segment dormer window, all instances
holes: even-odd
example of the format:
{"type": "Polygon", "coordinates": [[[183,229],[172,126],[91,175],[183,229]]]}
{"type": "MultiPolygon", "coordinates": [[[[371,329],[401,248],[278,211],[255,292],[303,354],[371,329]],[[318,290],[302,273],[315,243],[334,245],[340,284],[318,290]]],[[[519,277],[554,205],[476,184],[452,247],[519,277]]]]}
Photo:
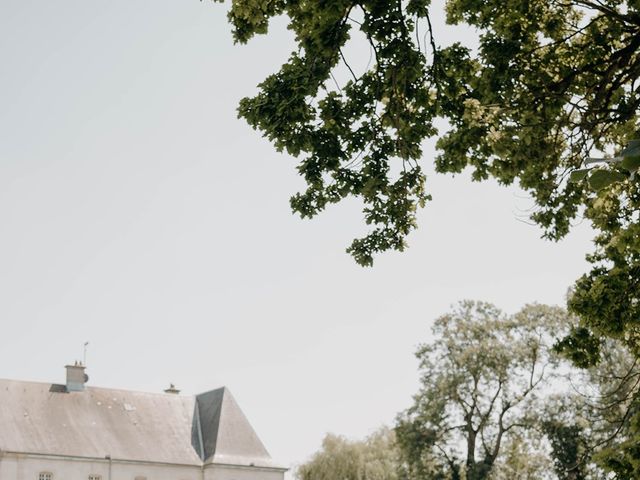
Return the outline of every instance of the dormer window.
{"type": "Polygon", "coordinates": [[[49,472],[41,472],[40,474],[39,472],[38,480],[53,480],[53,474],[49,472]]]}

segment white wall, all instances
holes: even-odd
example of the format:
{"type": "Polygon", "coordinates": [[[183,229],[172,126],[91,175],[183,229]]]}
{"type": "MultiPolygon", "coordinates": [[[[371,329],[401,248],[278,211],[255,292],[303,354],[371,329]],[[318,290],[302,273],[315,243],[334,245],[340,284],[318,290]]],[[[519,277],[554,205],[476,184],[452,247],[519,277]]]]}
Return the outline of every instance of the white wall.
{"type": "MultiPolygon", "coordinates": [[[[111,480],[135,480],[135,476],[143,476],[150,480],[283,480],[284,475],[283,471],[246,467],[208,465],[203,472],[201,466],[188,466],[125,462],[114,460],[111,464],[111,480]]],[[[105,480],[109,480],[109,461],[100,459],[93,460],[87,459],[5,453],[0,455],[0,480],[37,480],[40,472],[49,472],[53,474],[52,480],[87,480],[90,474],[99,475],[105,480]]]]}
{"type": "MultiPolygon", "coordinates": [[[[100,475],[103,480],[109,480],[109,460],[89,460],[74,458],[63,458],[23,455],[5,454],[0,461],[0,480],[38,480],[39,472],[49,472],[53,474],[52,480],[87,480],[90,474],[100,475]]],[[[201,468],[197,466],[158,465],[139,463],[125,463],[114,461],[111,466],[111,480],[134,480],[136,476],[145,476],[149,480],[201,480],[201,468]]]]}
{"type": "Polygon", "coordinates": [[[212,465],[208,465],[205,469],[205,475],[204,480],[283,480],[284,476],[284,472],[276,470],[262,469],[258,468],[212,465]]]}

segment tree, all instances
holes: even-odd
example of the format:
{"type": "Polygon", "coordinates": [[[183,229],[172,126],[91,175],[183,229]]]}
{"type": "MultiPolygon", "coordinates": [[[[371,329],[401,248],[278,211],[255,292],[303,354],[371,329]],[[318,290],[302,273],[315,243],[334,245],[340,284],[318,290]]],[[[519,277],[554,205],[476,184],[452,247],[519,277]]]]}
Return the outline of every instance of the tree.
{"type": "Polygon", "coordinates": [[[589,478],[588,473],[591,460],[591,451],[589,443],[589,430],[591,420],[594,420],[593,415],[586,414],[584,398],[573,394],[566,395],[566,391],[563,395],[558,395],[549,399],[545,408],[545,412],[540,425],[543,433],[550,443],[553,468],[559,480],[585,480],[589,478]]]}
{"type": "Polygon", "coordinates": [[[601,345],[601,360],[598,365],[582,372],[586,378],[579,382],[583,387],[577,391],[580,397],[579,401],[575,402],[570,414],[573,418],[573,424],[582,425],[583,435],[582,442],[587,445],[588,453],[592,455],[595,462],[605,470],[615,474],[618,479],[640,478],[640,451],[638,447],[640,435],[640,402],[640,366],[637,357],[625,347],[623,342],[608,340],[601,345]]]}
{"type": "Polygon", "coordinates": [[[352,441],[340,436],[329,434],[323,440],[321,450],[316,453],[305,463],[299,466],[296,471],[296,477],[300,480],[398,480],[400,468],[398,451],[393,430],[383,427],[362,441],[352,441]]]}
{"type": "Polygon", "coordinates": [[[551,462],[542,449],[531,447],[541,440],[537,432],[544,388],[552,380],[558,359],[551,350],[555,336],[568,328],[569,316],[562,308],[539,305],[528,305],[515,315],[506,316],[491,304],[466,301],[461,303],[450,313],[435,320],[432,342],[420,346],[416,354],[420,361],[421,387],[411,407],[399,416],[396,431],[410,478],[429,478],[477,480],[496,478],[544,478],[551,470],[551,462]],[[540,461],[541,456],[548,461],[540,461]]]}
{"type": "MultiPolygon", "coordinates": [[[[553,478],[550,467],[549,455],[545,444],[546,440],[536,429],[530,432],[514,431],[503,447],[490,475],[491,480],[540,480],[553,478]]],[[[559,480],[563,480],[560,476],[559,480]]]]}
{"type": "Polygon", "coordinates": [[[602,150],[619,145],[637,128],[636,110],[640,101],[635,81],[640,71],[640,14],[635,0],[486,0],[448,0],[446,6],[449,23],[470,25],[479,32],[479,48],[474,50],[458,43],[445,47],[439,45],[429,18],[430,0],[337,0],[314,2],[291,0],[234,0],[229,13],[236,41],[245,42],[257,34],[265,34],[271,17],[285,14],[298,46],[282,69],[261,82],[258,96],[242,100],[238,113],[273,142],[278,149],[302,158],[298,168],[307,183],[307,190],[291,198],[293,210],[308,218],[350,195],[363,200],[365,220],[374,230],[348,248],[360,264],[371,264],[374,252],[404,248],[404,238],[415,225],[415,210],[428,199],[421,165],[421,141],[438,133],[433,122],[438,116],[448,119],[452,127],[438,142],[443,153],[435,160],[439,172],[458,172],[470,165],[477,180],[492,176],[507,184],[516,180],[531,193],[540,208],[533,216],[552,239],[567,234],[571,220],[588,198],[582,184],[562,182],[563,175],[580,165],[593,148],[602,150]],[[362,73],[352,70],[343,51],[346,42],[359,39],[369,44],[373,61],[362,73]],[[335,83],[333,72],[346,66],[352,78],[342,86],[335,83]]]}

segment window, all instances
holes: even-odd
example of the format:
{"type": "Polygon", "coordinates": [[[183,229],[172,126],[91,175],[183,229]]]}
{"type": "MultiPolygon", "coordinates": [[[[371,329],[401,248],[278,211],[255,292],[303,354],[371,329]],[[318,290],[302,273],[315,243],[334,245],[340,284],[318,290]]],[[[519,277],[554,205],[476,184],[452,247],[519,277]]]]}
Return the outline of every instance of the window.
{"type": "Polygon", "coordinates": [[[144,476],[137,476],[136,475],[135,480],[146,480],[148,479],[144,476]]]}
{"type": "Polygon", "coordinates": [[[38,480],[52,480],[53,478],[53,474],[49,472],[41,472],[40,474],[39,472],[38,480]]]}
{"type": "Polygon", "coordinates": [[[101,480],[101,476],[96,474],[91,474],[88,476],[88,480],[101,480]]]}

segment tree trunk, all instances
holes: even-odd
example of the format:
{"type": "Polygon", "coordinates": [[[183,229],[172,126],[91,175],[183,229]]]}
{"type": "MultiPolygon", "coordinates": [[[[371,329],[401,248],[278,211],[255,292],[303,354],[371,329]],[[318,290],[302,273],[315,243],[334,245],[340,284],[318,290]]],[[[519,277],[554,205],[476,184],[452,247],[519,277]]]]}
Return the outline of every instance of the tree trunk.
{"type": "Polygon", "coordinates": [[[467,480],[481,480],[481,477],[478,477],[477,472],[477,467],[475,459],[475,448],[476,444],[477,434],[472,428],[467,428],[467,456],[466,460],[467,480]]]}

